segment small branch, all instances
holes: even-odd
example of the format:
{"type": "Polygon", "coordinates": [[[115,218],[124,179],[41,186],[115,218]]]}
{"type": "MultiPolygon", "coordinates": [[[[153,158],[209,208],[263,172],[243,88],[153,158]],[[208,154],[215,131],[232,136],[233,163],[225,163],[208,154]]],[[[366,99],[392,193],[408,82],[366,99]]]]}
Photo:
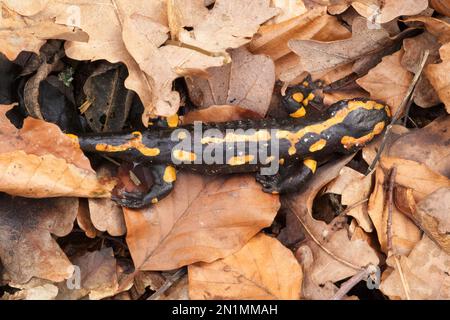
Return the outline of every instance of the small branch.
{"type": "Polygon", "coordinates": [[[342,300],[352,288],[356,285],[361,281],[367,279],[371,274],[375,273],[376,269],[377,268],[373,265],[369,265],[354,275],[348,280],[344,283],[343,283],[339,289],[330,300],[342,300]]]}
{"type": "Polygon", "coordinates": [[[391,170],[389,178],[388,200],[388,208],[387,229],[386,231],[387,235],[387,245],[388,253],[393,251],[392,240],[392,226],[393,204],[393,191],[395,182],[395,178],[397,169],[398,168],[394,167],[391,170]]]}
{"type": "Polygon", "coordinates": [[[174,274],[167,278],[164,284],[155,292],[149,297],[148,296],[147,300],[155,300],[157,299],[164,293],[176,282],[183,276],[186,274],[186,269],[182,268],[181,268],[174,274]]]}
{"type": "Polygon", "coordinates": [[[398,258],[397,256],[394,256],[394,260],[396,264],[397,270],[399,273],[399,274],[405,295],[407,300],[411,300],[410,292],[410,288],[409,287],[408,282],[407,282],[398,258]]]}
{"type": "Polygon", "coordinates": [[[366,175],[372,172],[380,158],[383,151],[387,142],[387,138],[391,131],[393,125],[397,122],[406,106],[409,102],[411,98],[412,94],[421,75],[426,62],[429,55],[429,50],[426,50],[423,56],[421,61],[420,66],[411,83],[399,107],[393,117],[390,123],[387,127],[378,151],[373,161],[367,170],[366,175]]]}
{"type": "Polygon", "coordinates": [[[348,206],[346,209],[339,213],[339,215],[343,215],[346,214],[353,209],[363,204],[369,200],[369,198],[365,198],[353,204],[348,206]]]}

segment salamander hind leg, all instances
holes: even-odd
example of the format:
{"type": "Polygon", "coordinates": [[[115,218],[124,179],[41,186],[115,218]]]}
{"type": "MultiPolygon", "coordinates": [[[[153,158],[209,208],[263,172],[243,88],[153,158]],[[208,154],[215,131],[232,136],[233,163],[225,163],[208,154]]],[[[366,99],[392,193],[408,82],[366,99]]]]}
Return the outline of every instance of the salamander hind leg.
{"type": "Polygon", "coordinates": [[[141,208],[148,205],[156,203],[166,196],[172,191],[176,177],[176,171],[174,167],[169,165],[157,165],[152,167],[152,172],[154,183],[150,190],[147,194],[137,193],[128,193],[126,192],[121,194],[121,197],[115,197],[112,199],[119,204],[125,207],[134,208],[141,208]]]}
{"type": "Polygon", "coordinates": [[[316,160],[308,159],[303,161],[303,163],[292,163],[284,167],[280,167],[279,173],[272,175],[265,175],[257,174],[256,179],[259,182],[263,185],[263,191],[268,193],[279,194],[288,193],[298,191],[303,184],[312,177],[316,169],[317,164],[316,160]]]}

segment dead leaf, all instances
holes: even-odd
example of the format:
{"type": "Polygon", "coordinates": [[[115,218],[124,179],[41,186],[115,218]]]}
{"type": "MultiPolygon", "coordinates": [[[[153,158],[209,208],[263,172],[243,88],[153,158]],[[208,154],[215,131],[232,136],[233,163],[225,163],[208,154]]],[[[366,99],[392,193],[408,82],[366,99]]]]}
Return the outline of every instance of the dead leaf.
{"type": "Polygon", "coordinates": [[[381,1],[377,0],[372,0],[366,1],[353,1],[352,6],[359,14],[376,23],[385,23],[403,15],[416,15],[428,8],[428,0],[385,0],[381,1]]]}
{"type": "MultiPolygon", "coordinates": [[[[46,39],[59,39],[77,41],[88,41],[88,35],[79,29],[63,23],[57,23],[53,20],[46,17],[41,16],[40,13],[45,6],[44,1],[33,1],[33,6],[27,5],[21,1],[8,1],[7,6],[0,6],[0,39],[2,39],[2,45],[1,52],[10,60],[14,60],[20,52],[24,50],[39,53],[40,47],[44,44],[46,39]],[[38,14],[31,16],[23,16],[21,14],[27,15],[38,14]],[[16,8],[20,13],[15,13],[16,8]]],[[[32,1],[27,1],[28,4],[32,1]]]]}
{"type": "Polygon", "coordinates": [[[233,62],[229,65],[224,66],[220,68],[213,68],[209,69],[211,76],[206,79],[197,77],[188,79],[188,83],[192,99],[195,104],[202,107],[208,107],[212,105],[237,105],[255,112],[264,117],[268,109],[275,81],[275,70],[274,65],[271,59],[262,55],[253,55],[244,48],[240,48],[232,51],[231,56],[233,62]]]}
{"type": "Polygon", "coordinates": [[[445,104],[447,112],[450,113],[450,71],[450,42],[441,47],[439,51],[442,62],[438,64],[433,64],[426,66],[425,73],[433,87],[436,91],[441,101],[445,104]]]}
{"type": "Polygon", "coordinates": [[[249,299],[253,300],[274,299],[300,299],[302,279],[302,271],[292,252],[275,239],[261,233],[254,237],[238,251],[229,256],[211,263],[199,263],[188,266],[189,286],[189,295],[191,299],[249,299]]]}
{"type": "Polygon", "coordinates": [[[450,154],[448,146],[450,143],[450,130],[448,130],[450,123],[450,116],[446,116],[435,120],[425,127],[417,130],[412,130],[404,134],[395,141],[391,143],[387,153],[388,156],[406,159],[416,161],[424,164],[438,173],[450,178],[450,154]]]}
{"type": "Polygon", "coordinates": [[[96,229],[100,231],[104,231],[108,232],[111,236],[123,236],[126,232],[126,228],[122,208],[116,203],[110,199],[88,199],[89,206],[90,218],[92,222],[96,229]]]}
{"type": "Polygon", "coordinates": [[[289,46],[300,58],[303,69],[311,73],[322,72],[354,61],[361,56],[377,51],[391,43],[388,32],[383,29],[378,29],[372,30],[367,27],[367,21],[362,18],[356,18],[352,27],[352,37],[348,39],[328,42],[322,42],[311,40],[289,40],[289,46]]]}
{"type": "Polygon", "coordinates": [[[382,60],[375,68],[371,69],[367,75],[356,80],[357,83],[363,88],[370,93],[371,98],[381,100],[387,103],[391,108],[392,114],[394,114],[402,101],[413,77],[412,73],[406,70],[401,64],[401,60],[403,56],[403,49],[393,54],[385,57],[382,60]]]}
{"type": "Polygon", "coordinates": [[[264,193],[252,176],[205,178],[190,174],[181,174],[177,180],[175,187],[171,194],[156,205],[140,210],[124,209],[127,231],[127,241],[136,269],[143,270],[170,270],[199,261],[211,262],[236,252],[253,236],[263,228],[270,225],[279,207],[278,197],[264,193]],[[242,206],[236,205],[243,202],[242,206]]]}
{"type": "Polygon", "coordinates": [[[278,7],[281,11],[281,13],[280,13],[271,20],[275,23],[280,23],[303,14],[307,12],[307,10],[305,4],[301,1],[272,0],[271,2],[273,6],[278,7]]]}
{"type": "Polygon", "coordinates": [[[408,257],[400,257],[399,265],[401,269],[396,265],[394,271],[381,282],[380,289],[383,293],[393,299],[406,299],[404,282],[406,282],[410,298],[419,300],[430,299],[450,299],[450,256],[443,251],[426,236],[424,235],[422,239],[411,252],[408,257]],[[405,280],[402,282],[401,277],[405,280]]]}
{"type": "Polygon", "coordinates": [[[191,27],[194,29],[189,31],[183,29],[179,32],[178,37],[181,42],[212,52],[219,53],[224,53],[226,49],[239,47],[249,42],[258,29],[260,25],[277,14],[279,10],[275,8],[270,8],[270,0],[256,0],[248,2],[243,2],[239,0],[216,0],[213,9],[209,11],[208,15],[191,27]]]}
{"type": "Polygon", "coordinates": [[[447,16],[450,16],[450,3],[447,2],[449,1],[443,0],[430,0],[430,6],[440,13],[447,16]]]}
{"type": "Polygon", "coordinates": [[[450,210],[450,188],[441,188],[432,193],[418,203],[413,214],[413,216],[419,225],[426,231],[427,235],[439,245],[441,249],[450,255],[450,220],[448,217],[450,210]]]}
{"type": "Polygon", "coordinates": [[[439,19],[432,17],[423,16],[414,17],[408,18],[403,21],[408,22],[420,22],[424,24],[427,31],[436,36],[441,44],[444,44],[450,41],[450,23],[446,22],[445,20],[439,19]]]}
{"type": "Polygon", "coordinates": [[[360,227],[364,229],[365,232],[373,232],[373,225],[367,211],[367,202],[363,203],[359,202],[369,198],[371,192],[372,182],[372,175],[368,175],[366,176],[348,167],[344,167],[339,174],[339,176],[331,183],[327,187],[326,192],[329,193],[341,194],[341,201],[342,205],[351,206],[360,203],[360,204],[347,212],[346,215],[354,217],[360,227]]]}
{"type": "Polygon", "coordinates": [[[215,123],[220,122],[232,121],[246,119],[261,119],[260,115],[252,111],[233,105],[213,105],[203,109],[191,111],[184,115],[182,120],[183,124],[190,124],[195,122],[193,121],[201,121],[206,123],[211,122],[215,123]]]}
{"type": "MultiPolygon", "coordinates": [[[[405,39],[403,42],[403,46],[405,51],[401,63],[409,72],[417,73],[421,59],[426,49],[429,50],[429,54],[426,64],[435,63],[439,60],[439,44],[437,41],[436,37],[427,32],[422,33],[422,34],[412,38],[405,39]]],[[[430,83],[427,77],[423,75],[418,81],[414,93],[414,102],[422,107],[432,107],[440,102],[439,98],[430,83]]]]}
{"type": "Polygon", "coordinates": [[[21,1],[13,0],[2,0],[3,3],[9,8],[14,11],[23,16],[32,16],[43,10],[49,1],[50,0],[19,0],[21,1]]]}
{"type": "Polygon", "coordinates": [[[5,194],[0,194],[0,241],[0,258],[11,280],[17,283],[25,283],[33,277],[51,280],[57,282],[67,279],[73,274],[74,268],[54,239],[51,234],[60,237],[67,235],[72,230],[78,209],[78,199],[74,198],[39,199],[29,199],[18,197],[11,197],[5,194]]]}
{"type": "Polygon", "coordinates": [[[0,191],[15,195],[38,198],[43,197],[69,196],[90,197],[109,197],[115,183],[112,179],[98,179],[95,172],[90,166],[89,161],[78,146],[55,125],[44,121],[31,118],[25,119],[22,129],[16,129],[5,115],[12,106],[0,106],[0,151],[0,173],[0,191]]]}
{"type": "Polygon", "coordinates": [[[104,248],[104,249],[87,253],[72,260],[73,264],[79,268],[76,270],[74,278],[60,284],[59,287],[59,293],[57,297],[58,300],[77,300],[88,295],[90,300],[97,300],[114,295],[117,291],[118,287],[116,268],[116,260],[112,248],[104,248]],[[78,279],[80,287],[76,288],[69,287],[68,283],[75,286],[77,281],[76,277],[81,277],[78,279]]]}
{"type": "Polygon", "coordinates": [[[413,190],[415,200],[418,202],[431,193],[442,187],[450,187],[450,179],[432,170],[427,166],[415,161],[391,157],[381,157],[380,162],[381,167],[386,171],[391,169],[395,166],[397,169],[395,180],[396,183],[402,186],[413,190]]]}
{"type": "Polygon", "coordinates": [[[58,287],[50,282],[50,281],[37,278],[33,278],[25,284],[18,284],[10,282],[8,285],[14,288],[20,289],[20,290],[12,294],[5,293],[1,298],[1,300],[54,300],[58,293],[58,287]]]}
{"type": "MultiPolygon", "coordinates": [[[[389,248],[394,254],[407,255],[421,239],[421,231],[410,219],[403,214],[392,204],[392,220],[391,229],[392,249],[388,247],[387,233],[389,204],[387,198],[387,192],[384,187],[384,186],[388,184],[386,176],[382,169],[377,169],[375,176],[375,186],[368,203],[368,213],[374,225],[377,232],[378,242],[380,243],[381,249],[385,254],[388,254],[389,248]]],[[[395,179],[397,181],[399,174],[398,170],[395,179]]]]}
{"type": "Polygon", "coordinates": [[[79,207],[77,217],[77,223],[80,228],[84,231],[86,236],[89,238],[94,238],[99,235],[101,234],[101,232],[95,228],[95,227],[92,223],[90,216],[89,208],[88,204],[87,199],[79,199],[79,207]]]}
{"type": "Polygon", "coordinates": [[[313,178],[309,183],[307,189],[297,194],[287,195],[283,204],[286,208],[296,214],[305,230],[305,234],[308,239],[306,243],[312,250],[315,262],[312,266],[309,275],[316,285],[322,285],[329,281],[334,282],[344,279],[353,275],[358,272],[361,268],[370,264],[378,265],[379,261],[375,250],[362,240],[350,241],[347,230],[340,228],[335,228],[332,221],[328,226],[324,221],[315,220],[312,216],[312,207],[313,201],[318,192],[328,183],[336,177],[342,168],[352,157],[346,157],[337,162],[325,165],[319,169],[313,178]]]}

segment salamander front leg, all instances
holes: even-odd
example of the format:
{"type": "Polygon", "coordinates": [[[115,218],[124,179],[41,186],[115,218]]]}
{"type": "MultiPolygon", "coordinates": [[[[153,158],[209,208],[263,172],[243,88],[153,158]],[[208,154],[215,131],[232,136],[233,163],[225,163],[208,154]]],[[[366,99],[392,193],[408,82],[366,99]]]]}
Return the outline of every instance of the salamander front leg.
{"type": "Polygon", "coordinates": [[[309,159],[305,159],[302,164],[294,163],[289,164],[284,167],[280,167],[280,170],[278,174],[270,176],[257,174],[256,178],[263,186],[263,191],[268,193],[277,194],[288,193],[297,191],[306,181],[310,179],[315,172],[317,164],[316,160],[309,159]]]}
{"type": "Polygon", "coordinates": [[[120,204],[120,205],[131,208],[140,208],[150,204],[154,204],[166,196],[172,191],[176,177],[176,171],[174,167],[169,165],[157,165],[152,167],[152,174],[154,179],[154,183],[150,190],[148,194],[136,193],[123,193],[121,197],[115,197],[112,199],[120,204]]]}

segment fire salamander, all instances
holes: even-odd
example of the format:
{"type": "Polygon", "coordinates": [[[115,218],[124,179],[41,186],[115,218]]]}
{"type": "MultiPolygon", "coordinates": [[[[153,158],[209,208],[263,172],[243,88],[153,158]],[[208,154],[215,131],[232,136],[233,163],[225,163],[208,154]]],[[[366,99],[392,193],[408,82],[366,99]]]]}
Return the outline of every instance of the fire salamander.
{"type": "Polygon", "coordinates": [[[151,128],[143,132],[90,134],[79,136],[70,135],[79,142],[82,151],[99,153],[137,163],[149,164],[155,181],[148,194],[125,193],[113,199],[125,207],[137,208],[158,202],[172,190],[175,182],[177,169],[188,169],[201,174],[225,174],[249,172],[258,172],[255,179],[262,184],[264,191],[275,194],[296,191],[314,174],[318,166],[336,154],[354,153],[364,146],[376,136],[381,134],[389,122],[391,114],[388,106],[376,101],[361,98],[340,101],[332,105],[320,116],[308,116],[308,104],[315,98],[313,91],[304,86],[289,88],[281,104],[290,112],[290,117],[286,119],[243,120],[219,123],[196,123],[179,127],[151,128]]]}

